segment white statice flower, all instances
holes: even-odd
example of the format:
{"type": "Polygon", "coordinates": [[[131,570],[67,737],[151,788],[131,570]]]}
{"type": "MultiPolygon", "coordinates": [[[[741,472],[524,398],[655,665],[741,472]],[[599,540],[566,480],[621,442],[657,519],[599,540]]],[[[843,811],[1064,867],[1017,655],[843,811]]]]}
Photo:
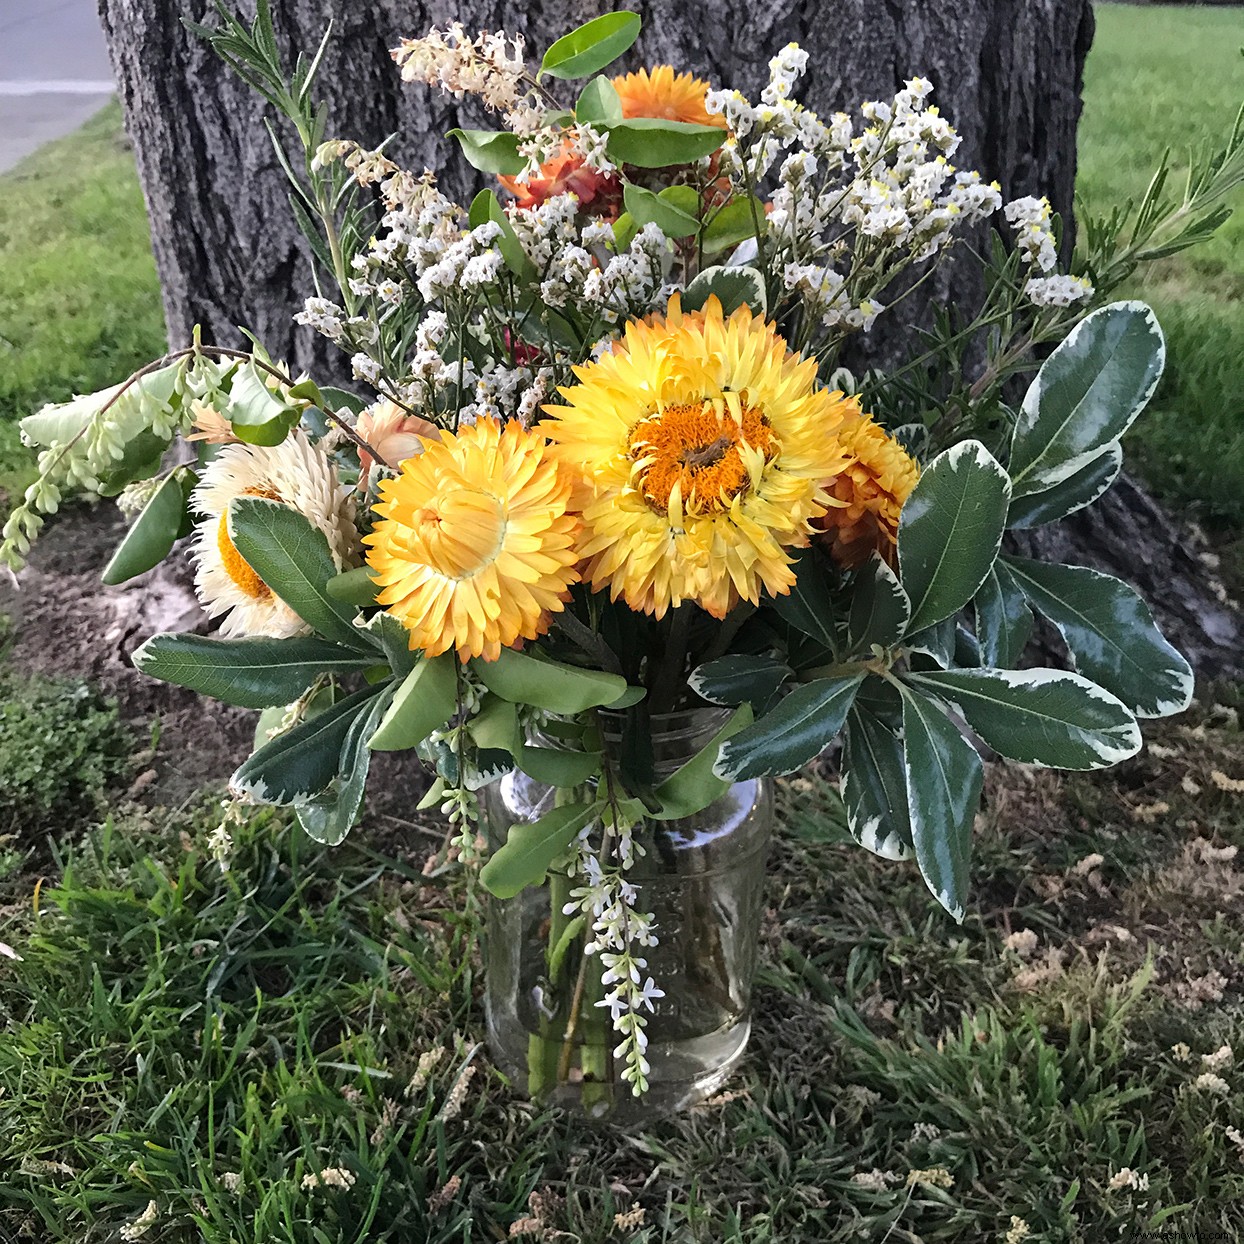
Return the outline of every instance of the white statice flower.
{"type": "Polygon", "coordinates": [[[994,181],[986,183],[979,172],[974,170],[966,171],[955,171],[954,184],[949,196],[949,203],[958,209],[964,224],[972,224],[993,214],[1001,208],[1002,202],[999,182],[994,181]]]}
{"type": "Polygon", "coordinates": [[[157,1203],[154,1199],[149,1201],[146,1210],[131,1222],[122,1226],[119,1232],[120,1240],[128,1242],[137,1241],[147,1234],[159,1217],[159,1208],[157,1203]]]}
{"type": "Polygon", "coordinates": [[[230,504],[238,498],[253,497],[281,503],[298,512],[325,536],[335,565],[342,571],[355,563],[358,538],[349,490],[339,485],[335,465],[301,430],[295,430],[280,444],[269,447],[240,444],[224,446],[205,469],[192,497],[192,510],[204,516],[195,531],[192,555],[196,564],[195,587],[209,617],[225,616],[219,631],[225,637],[264,636],[283,638],[306,633],[310,628],[262,580],[235,548],[229,523],[230,504]]]}
{"type": "Polygon", "coordinates": [[[1047,198],[1028,196],[1008,202],[1004,208],[1004,216],[1015,232],[1017,248],[1026,262],[1047,273],[1053,270],[1057,263],[1057,253],[1054,236],[1051,227],[1053,213],[1047,198]]]}
{"type": "Polygon", "coordinates": [[[382,371],[379,363],[366,354],[359,352],[351,357],[351,368],[353,377],[364,381],[373,387],[379,387],[382,379],[382,371]]]}
{"type": "Polygon", "coordinates": [[[488,288],[496,284],[504,265],[504,260],[499,251],[490,250],[474,256],[463,266],[459,282],[461,288],[467,290],[488,288]]]}
{"type": "Polygon", "coordinates": [[[346,311],[338,305],[321,297],[309,297],[305,300],[303,310],[294,315],[295,322],[308,327],[332,341],[337,342],[342,338],[346,311]]]}
{"type": "Polygon", "coordinates": [[[348,1190],[356,1184],[356,1177],[352,1171],[343,1167],[322,1168],[318,1173],[310,1172],[303,1176],[301,1186],[304,1191],[313,1191],[321,1189],[348,1190]]]}
{"type": "Polygon", "coordinates": [[[745,139],[756,124],[757,116],[756,110],[742,93],[736,90],[712,90],[707,93],[705,100],[706,111],[711,115],[724,115],[731,133],[738,139],[745,139]]]}
{"type": "Polygon", "coordinates": [[[806,70],[809,57],[807,52],[799,47],[798,43],[790,42],[769,61],[770,81],[761,94],[762,102],[767,105],[776,105],[790,97],[795,84],[806,70]]]}
{"type": "Polygon", "coordinates": [[[1061,274],[1029,279],[1024,287],[1025,294],[1033,304],[1039,307],[1065,307],[1088,300],[1095,292],[1094,287],[1087,278],[1061,274]]]}
{"type": "Polygon", "coordinates": [[[554,255],[548,267],[546,277],[541,286],[541,299],[551,307],[561,307],[579,300],[584,284],[590,274],[598,268],[595,258],[581,246],[570,246],[554,255]]]}

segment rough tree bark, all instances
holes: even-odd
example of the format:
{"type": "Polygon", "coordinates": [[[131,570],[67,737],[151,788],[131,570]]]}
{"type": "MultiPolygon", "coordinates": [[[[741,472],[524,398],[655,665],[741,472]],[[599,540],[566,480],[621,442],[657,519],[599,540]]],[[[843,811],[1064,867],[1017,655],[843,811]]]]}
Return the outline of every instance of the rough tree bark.
{"type": "MultiPolygon", "coordinates": [[[[770,54],[794,38],[812,54],[801,98],[823,113],[891,94],[916,72],[933,79],[941,107],[964,137],[956,162],[999,178],[1005,197],[1044,192],[1070,221],[1082,68],[1094,27],[1089,0],[775,0],[759,5],[752,0],[626,0],[645,17],[645,34],[625,64],[667,62],[758,93],[770,54]]],[[[285,183],[262,124],[266,109],[181,22],[210,20],[211,0],[98,0],[148,205],[170,339],[180,345],[198,323],[207,340],[236,345],[243,324],[293,364],[325,377],[341,366],[328,344],[292,324],[291,315],[311,288],[309,259],[288,210],[285,183]]],[[[372,144],[397,132],[391,152],[409,168],[436,167],[448,192],[465,196],[477,189],[477,174],[449,152],[441,135],[453,125],[488,125],[476,106],[402,84],[386,51],[400,39],[459,18],[469,27],[521,31],[535,54],[571,26],[618,5],[604,0],[279,0],[271,0],[278,36],[290,51],[314,48],[330,18],[336,30],[315,88],[330,108],[330,133],[372,144]]],[[[1165,626],[1205,673],[1244,674],[1241,619],[1212,594],[1186,533],[1134,484],[1125,484],[1103,505],[1023,541],[1111,570],[1147,589],[1165,626]]],[[[970,301],[975,275],[950,268],[923,292],[940,302],[970,301]]]]}

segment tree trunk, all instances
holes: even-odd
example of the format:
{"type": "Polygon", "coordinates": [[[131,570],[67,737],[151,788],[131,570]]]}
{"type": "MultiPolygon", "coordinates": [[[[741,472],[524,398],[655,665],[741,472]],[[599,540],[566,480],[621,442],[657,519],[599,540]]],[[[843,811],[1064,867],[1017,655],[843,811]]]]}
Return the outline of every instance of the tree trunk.
{"type": "MultiPolygon", "coordinates": [[[[767,58],[793,39],[811,53],[801,98],[823,114],[893,94],[913,74],[932,78],[940,107],[964,137],[956,162],[1000,180],[1005,198],[1043,192],[1070,223],[1082,68],[1094,28],[1089,0],[824,0],[816,5],[799,0],[706,0],[633,0],[646,25],[628,65],[668,62],[714,81],[736,85],[754,98],[767,76],[767,58]]],[[[341,355],[290,318],[312,287],[310,261],[288,206],[286,185],[262,122],[268,110],[180,20],[213,22],[211,0],[98,0],[150,214],[170,339],[180,345],[198,323],[206,340],[237,345],[244,324],[277,356],[326,380],[340,375],[341,355]]],[[[436,168],[446,192],[466,200],[482,180],[441,137],[453,125],[488,126],[476,104],[401,83],[387,50],[403,38],[459,18],[469,27],[523,32],[536,58],[557,34],[615,5],[604,0],[469,0],[458,9],[439,0],[271,0],[277,33],[288,53],[314,49],[330,19],[335,29],[314,90],[330,109],[329,134],[373,145],[396,132],[390,154],[408,168],[436,168]]],[[[1124,483],[1102,505],[1023,541],[1026,551],[1046,550],[1113,569],[1147,589],[1161,620],[1206,672],[1241,673],[1240,619],[1211,593],[1182,528],[1133,485],[1124,483]]],[[[944,305],[972,305],[978,273],[950,265],[920,293],[944,305]]],[[[888,330],[901,336],[922,309],[913,297],[888,330]]],[[[884,316],[869,350],[885,349],[884,316]]]]}

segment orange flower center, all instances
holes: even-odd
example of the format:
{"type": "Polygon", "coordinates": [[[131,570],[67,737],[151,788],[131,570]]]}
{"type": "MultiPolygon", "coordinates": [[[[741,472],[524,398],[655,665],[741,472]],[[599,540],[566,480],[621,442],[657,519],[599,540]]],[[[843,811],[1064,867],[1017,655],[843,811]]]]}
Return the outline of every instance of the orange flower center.
{"type": "MultiPolygon", "coordinates": [[[[228,534],[228,510],[221,514],[217,531],[217,543],[223,567],[232,581],[244,595],[253,600],[266,601],[273,593],[237,550],[228,534]]],[[[276,501],[282,500],[278,493],[269,489],[249,488],[239,495],[253,496],[276,501]]]]}
{"type": "Polygon", "coordinates": [[[658,513],[667,513],[676,488],[684,508],[698,512],[727,511],[733,499],[751,488],[754,473],[777,455],[778,447],[769,423],[760,411],[747,405],[744,393],[736,413],[712,402],[672,405],[641,420],[631,432],[628,451],[636,465],[637,481],[650,507],[658,513]]]}
{"type": "Polygon", "coordinates": [[[409,543],[412,556],[438,573],[452,579],[467,579],[478,573],[495,560],[502,548],[507,524],[506,510],[497,497],[489,493],[457,485],[454,489],[443,492],[413,516],[409,543]]]}

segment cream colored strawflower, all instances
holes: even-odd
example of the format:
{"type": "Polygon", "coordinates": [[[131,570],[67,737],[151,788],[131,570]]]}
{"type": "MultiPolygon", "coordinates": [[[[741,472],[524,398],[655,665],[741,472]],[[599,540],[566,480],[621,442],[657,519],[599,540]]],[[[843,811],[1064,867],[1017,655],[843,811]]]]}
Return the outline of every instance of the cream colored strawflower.
{"type": "Polygon", "coordinates": [[[267,447],[240,444],[225,446],[207,467],[192,497],[192,509],[205,516],[196,529],[193,552],[197,564],[195,586],[209,616],[225,615],[220,635],[286,637],[305,633],[309,628],[268,586],[237,551],[229,529],[229,507],[236,498],[255,497],[283,503],[301,514],[326,537],[333,559],[340,570],[354,563],[356,540],[352,501],[339,485],[335,468],[325,454],[300,431],[294,431],[279,445],[267,447]]]}

